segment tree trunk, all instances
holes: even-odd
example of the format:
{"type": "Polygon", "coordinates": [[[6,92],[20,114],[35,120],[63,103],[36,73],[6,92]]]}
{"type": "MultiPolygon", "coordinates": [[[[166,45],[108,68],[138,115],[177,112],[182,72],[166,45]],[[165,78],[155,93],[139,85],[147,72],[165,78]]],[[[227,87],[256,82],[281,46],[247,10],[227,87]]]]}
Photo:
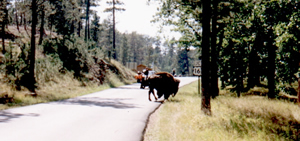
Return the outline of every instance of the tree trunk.
{"type": "MultiPolygon", "coordinates": [[[[298,72],[298,87],[297,100],[298,105],[300,108],[300,60],[298,66],[299,67],[298,72]]],[[[298,47],[299,51],[298,49],[299,55],[300,53],[299,44],[298,47]]]]}
{"type": "Polygon", "coordinates": [[[20,33],[19,26],[18,13],[17,9],[15,12],[16,13],[15,15],[16,21],[17,29],[20,33]]]}
{"type": "MultiPolygon", "coordinates": [[[[228,79],[227,75],[228,69],[227,67],[229,66],[225,65],[224,64],[222,60],[219,61],[220,69],[220,73],[222,77],[220,77],[221,83],[221,87],[222,89],[226,87],[225,82],[226,84],[228,79]]],[[[222,48],[222,46],[224,35],[224,29],[223,31],[224,26],[223,25],[219,25],[219,27],[221,30],[220,34],[219,39],[218,47],[220,51],[220,48],[222,48]]]]}
{"type": "Polygon", "coordinates": [[[7,16],[8,12],[7,14],[6,2],[7,4],[6,0],[4,0],[2,3],[3,5],[0,10],[4,10],[1,12],[5,12],[2,14],[4,14],[4,18],[3,16],[1,27],[2,25],[1,29],[2,27],[2,54],[4,55],[6,53],[5,46],[5,29],[7,18],[6,20],[7,16]]]}
{"type": "Polygon", "coordinates": [[[241,57],[245,54],[242,54],[242,50],[243,49],[239,48],[237,54],[236,53],[236,58],[237,58],[235,62],[236,62],[235,68],[237,69],[236,72],[237,74],[235,78],[237,78],[236,83],[237,97],[240,97],[242,91],[244,87],[243,82],[243,70],[242,72],[243,64],[243,57],[241,57]]]}
{"type": "Polygon", "coordinates": [[[269,91],[268,93],[268,97],[272,99],[275,98],[276,94],[275,93],[275,64],[276,50],[276,46],[273,45],[274,40],[272,36],[273,30],[271,29],[269,29],[268,34],[268,40],[267,44],[268,54],[268,74],[267,72],[268,86],[269,91]]]}
{"type": "Polygon", "coordinates": [[[113,0],[113,46],[112,55],[113,59],[116,59],[116,50],[115,47],[116,49],[115,44],[115,0],[113,0]]]}
{"type": "Polygon", "coordinates": [[[51,21],[50,26],[50,40],[52,40],[52,36],[53,24],[53,18],[51,16],[50,21],[51,21]]]}
{"type": "Polygon", "coordinates": [[[29,89],[30,91],[35,93],[35,82],[36,84],[34,72],[35,70],[35,37],[36,31],[37,17],[36,8],[37,10],[36,0],[32,0],[32,24],[31,37],[31,41],[30,58],[29,56],[30,62],[29,71],[29,75],[30,81],[29,79],[30,84],[29,89]]]}
{"type": "Polygon", "coordinates": [[[78,24],[78,28],[77,33],[79,37],[81,37],[81,33],[80,35],[81,31],[81,21],[79,21],[78,24]]]}
{"type": "Polygon", "coordinates": [[[89,32],[88,34],[89,28],[88,30],[89,26],[89,12],[90,4],[90,0],[87,0],[87,4],[85,5],[87,5],[86,10],[86,18],[85,33],[85,40],[87,41],[89,38],[89,32]]]}
{"type": "Polygon", "coordinates": [[[23,22],[24,29],[26,30],[27,33],[27,28],[26,23],[27,25],[26,20],[26,16],[24,11],[23,22]]]}
{"type": "Polygon", "coordinates": [[[42,10],[41,21],[40,32],[39,45],[41,45],[43,40],[44,30],[44,19],[45,15],[44,6],[42,6],[42,10]]]}
{"type": "Polygon", "coordinates": [[[20,16],[20,20],[19,25],[22,26],[23,25],[22,21],[23,23],[23,14],[21,12],[20,16]]]}
{"type": "Polygon", "coordinates": [[[210,58],[209,54],[210,44],[210,28],[211,8],[211,0],[204,0],[206,1],[202,1],[203,15],[203,19],[202,23],[203,27],[202,48],[202,91],[202,99],[201,110],[207,115],[211,115],[211,106],[210,101],[211,95],[209,89],[209,81],[210,75],[209,77],[210,71],[210,58]]]}
{"type": "Polygon", "coordinates": [[[5,46],[5,23],[6,22],[2,21],[2,54],[4,55],[6,53],[5,46]]]}
{"type": "Polygon", "coordinates": [[[184,65],[186,69],[183,71],[185,71],[185,75],[187,75],[188,77],[189,73],[189,61],[188,52],[189,50],[187,46],[185,48],[184,57],[186,61],[185,60],[185,65],[184,65]]]}
{"type": "Polygon", "coordinates": [[[255,40],[254,45],[250,52],[249,57],[249,64],[247,85],[247,89],[253,88],[255,85],[259,85],[260,84],[260,80],[259,65],[259,58],[257,54],[257,50],[258,48],[262,48],[262,42],[261,37],[258,32],[258,34],[255,40]]]}
{"type": "Polygon", "coordinates": [[[213,10],[212,23],[212,27],[211,44],[211,90],[212,98],[214,98],[218,96],[219,95],[218,80],[218,66],[217,62],[218,54],[216,45],[217,39],[217,12],[218,0],[214,0],[213,3],[213,10]]]}

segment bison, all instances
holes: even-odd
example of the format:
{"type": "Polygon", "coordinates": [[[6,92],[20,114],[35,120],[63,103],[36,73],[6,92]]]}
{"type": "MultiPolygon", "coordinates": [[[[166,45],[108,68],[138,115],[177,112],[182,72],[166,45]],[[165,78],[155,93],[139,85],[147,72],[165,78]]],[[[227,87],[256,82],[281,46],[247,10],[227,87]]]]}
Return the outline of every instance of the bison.
{"type": "Polygon", "coordinates": [[[157,100],[157,97],[155,96],[154,89],[158,90],[157,91],[158,98],[162,97],[163,94],[166,101],[169,97],[171,95],[175,96],[178,91],[179,87],[180,80],[173,77],[172,74],[165,72],[160,72],[153,75],[149,76],[148,80],[149,90],[149,101],[151,101],[150,95],[153,94],[156,100],[157,100]]]}

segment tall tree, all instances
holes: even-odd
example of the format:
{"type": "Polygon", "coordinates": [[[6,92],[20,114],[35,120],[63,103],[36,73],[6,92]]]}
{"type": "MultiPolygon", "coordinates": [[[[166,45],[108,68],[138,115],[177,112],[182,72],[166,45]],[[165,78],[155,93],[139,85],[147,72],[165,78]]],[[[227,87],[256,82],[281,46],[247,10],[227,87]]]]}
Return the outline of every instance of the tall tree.
{"type": "Polygon", "coordinates": [[[104,19],[102,23],[100,25],[100,35],[101,37],[99,42],[100,46],[101,50],[102,49],[109,59],[111,58],[110,53],[111,49],[112,37],[112,23],[110,19],[104,19]]]}
{"type": "Polygon", "coordinates": [[[123,33],[122,47],[121,54],[122,61],[123,65],[126,65],[126,62],[128,62],[128,41],[127,37],[125,33],[123,33]]]}
{"type": "Polygon", "coordinates": [[[2,52],[4,55],[6,51],[5,48],[5,28],[8,21],[8,12],[7,8],[8,2],[7,0],[3,0],[1,1],[0,2],[0,19],[1,29],[2,45],[2,52]]]}
{"type": "Polygon", "coordinates": [[[178,70],[178,74],[182,74],[184,76],[189,75],[189,56],[188,54],[189,50],[188,45],[184,44],[186,45],[183,45],[178,52],[178,64],[179,68],[178,70]]]}
{"type": "Polygon", "coordinates": [[[35,36],[36,32],[37,18],[37,5],[36,0],[32,0],[32,6],[31,4],[32,10],[32,16],[31,39],[31,45],[30,54],[29,61],[30,59],[29,76],[29,83],[30,81],[29,89],[30,91],[35,93],[35,82],[36,84],[35,76],[35,72],[34,74],[35,68],[35,48],[36,43],[35,36]]]}
{"type": "Polygon", "coordinates": [[[218,31],[217,26],[217,16],[219,15],[218,12],[218,8],[219,0],[213,0],[212,5],[213,10],[212,11],[212,20],[211,25],[212,29],[211,40],[211,75],[211,92],[212,98],[214,98],[219,95],[218,78],[218,65],[217,60],[219,57],[217,47],[217,35],[218,31]]]}
{"type": "Polygon", "coordinates": [[[40,46],[42,44],[44,33],[45,35],[44,30],[45,16],[45,9],[44,2],[46,1],[43,1],[43,3],[40,7],[42,8],[40,10],[41,14],[41,18],[40,29],[39,33],[40,31],[39,44],[40,46]]]}
{"type": "Polygon", "coordinates": [[[97,44],[98,47],[99,45],[98,46],[99,41],[100,27],[100,17],[96,15],[98,14],[94,14],[94,15],[91,26],[91,34],[92,40],[96,42],[97,44]]]}
{"type": "Polygon", "coordinates": [[[210,80],[209,76],[210,72],[210,50],[209,52],[210,46],[210,33],[211,25],[210,27],[211,11],[211,0],[204,0],[206,1],[202,1],[203,17],[202,25],[203,29],[202,36],[202,68],[201,66],[202,72],[202,100],[201,109],[205,114],[210,115],[211,115],[211,106],[210,101],[211,95],[209,89],[210,91],[209,84],[210,80]]]}
{"type": "MultiPolygon", "coordinates": [[[[276,47],[273,43],[275,42],[273,34],[273,31],[272,27],[273,27],[275,23],[272,15],[275,13],[274,9],[270,6],[272,5],[269,5],[265,8],[267,8],[265,12],[267,17],[266,23],[268,27],[267,28],[266,32],[267,36],[267,41],[268,59],[268,72],[267,76],[268,82],[268,90],[269,88],[268,97],[271,98],[275,98],[275,59],[276,55],[275,50],[276,52],[276,47]]],[[[273,4],[272,6],[274,6],[273,4]]]]}
{"type": "Polygon", "coordinates": [[[116,43],[115,34],[115,12],[118,11],[125,11],[125,9],[124,8],[116,7],[116,5],[123,5],[124,3],[118,0],[114,0],[106,2],[113,7],[109,8],[108,8],[103,11],[106,12],[112,12],[113,20],[113,43],[112,52],[112,56],[115,60],[117,58],[116,53],[116,46],[115,41],[116,43]]]}
{"type": "Polygon", "coordinates": [[[90,0],[86,0],[86,16],[85,21],[86,19],[85,28],[85,40],[89,40],[90,37],[89,32],[90,34],[89,29],[89,20],[90,6],[90,0]]]}

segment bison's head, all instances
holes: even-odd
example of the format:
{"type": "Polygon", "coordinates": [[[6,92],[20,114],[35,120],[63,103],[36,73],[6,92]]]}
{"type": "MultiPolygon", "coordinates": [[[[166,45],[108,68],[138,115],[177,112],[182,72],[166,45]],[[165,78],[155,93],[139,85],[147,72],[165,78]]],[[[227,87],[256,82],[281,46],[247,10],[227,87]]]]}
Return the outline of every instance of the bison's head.
{"type": "Polygon", "coordinates": [[[173,97],[177,94],[179,87],[180,80],[176,78],[174,78],[174,83],[175,81],[174,85],[173,90],[174,88],[173,95],[174,93],[173,97]]]}

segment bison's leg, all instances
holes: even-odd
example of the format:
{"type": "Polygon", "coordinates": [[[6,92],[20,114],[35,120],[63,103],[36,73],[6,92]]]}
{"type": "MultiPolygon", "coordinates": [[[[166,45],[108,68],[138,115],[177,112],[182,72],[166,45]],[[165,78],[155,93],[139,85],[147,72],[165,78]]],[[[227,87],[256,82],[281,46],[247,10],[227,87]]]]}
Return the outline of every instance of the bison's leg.
{"type": "Polygon", "coordinates": [[[157,99],[156,95],[155,97],[154,89],[152,88],[150,88],[149,91],[149,101],[151,101],[151,96],[150,98],[151,94],[152,93],[155,98],[156,101],[157,99]]]}
{"type": "Polygon", "coordinates": [[[149,101],[151,101],[150,94],[151,96],[151,92],[155,98],[156,101],[157,99],[157,97],[155,95],[154,88],[149,88],[149,101]]]}
{"type": "Polygon", "coordinates": [[[157,94],[158,98],[161,98],[163,94],[163,92],[161,91],[157,91],[157,94]]]}
{"type": "MultiPolygon", "coordinates": [[[[158,98],[156,96],[154,92],[154,88],[152,91],[153,91],[153,97],[154,95],[156,102],[158,98]]],[[[157,93],[158,93],[158,92],[157,91],[157,93]]]]}
{"type": "Polygon", "coordinates": [[[171,94],[164,94],[164,99],[167,100],[168,100],[168,99],[170,95],[171,94]]]}
{"type": "Polygon", "coordinates": [[[149,97],[148,95],[149,101],[151,101],[151,97],[150,96],[153,91],[153,89],[150,89],[149,92],[149,97]]]}

